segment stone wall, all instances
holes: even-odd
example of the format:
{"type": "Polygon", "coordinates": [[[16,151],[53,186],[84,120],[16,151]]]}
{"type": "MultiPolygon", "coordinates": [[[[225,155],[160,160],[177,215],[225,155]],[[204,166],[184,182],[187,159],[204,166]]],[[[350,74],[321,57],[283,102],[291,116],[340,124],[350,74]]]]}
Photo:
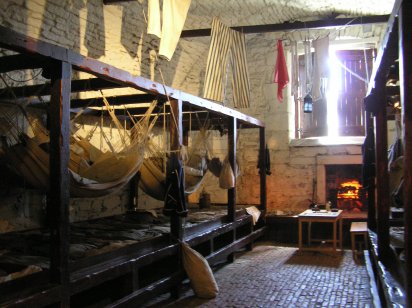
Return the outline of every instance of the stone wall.
{"type": "MultiPolygon", "coordinates": [[[[44,227],[47,225],[46,215],[47,195],[36,190],[25,188],[15,188],[7,191],[1,191],[0,224],[0,233],[14,231],[44,227]]],[[[70,221],[76,221],[95,219],[101,217],[117,215],[126,212],[128,205],[128,189],[113,194],[107,197],[91,198],[71,198],[69,205],[70,221]]]]}
{"type": "MultiPolygon", "coordinates": [[[[115,5],[104,5],[102,0],[73,0],[69,1],[49,0],[7,0],[0,2],[0,24],[11,28],[19,32],[77,51],[84,55],[106,62],[135,74],[144,76],[162,82],[161,70],[166,84],[193,94],[201,96],[209,42],[209,37],[181,39],[171,61],[157,60],[153,76],[150,69],[150,52],[157,49],[158,39],[146,34],[143,10],[147,11],[145,1],[122,2],[115,5]]],[[[251,34],[246,36],[248,64],[251,84],[251,107],[240,111],[262,120],[266,123],[266,140],[270,150],[272,175],[267,177],[267,200],[269,212],[283,211],[296,213],[308,207],[308,200],[312,197],[313,181],[315,177],[316,159],[317,155],[360,154],[360,145],[340,146],[293,147],[289,144],[294,135],[294,105],[289,86],[284,91],[284,102],[278,102],[276,97],[277,85],[272,82],[276,58],[276,42],[283,35],[275,32],[266,34],[251,34]]],[[[247,204],[258,204],[260,191],[258,186],[259,176],[257,168],[258,146],[258,129],[248,129],[239,131],[238,151],[241,173],[237,181],[237,193],[238,203],[247,204]]],[[[212,202],[223,203],[227,201],[227,192],[219,188],[217,178],[209,174],[202,189],[210,193],[212,202]]],[[[223,160],[227,153],[227,135],[221,136],[216,130],[211,141],[214,155],[223,160]]],[[[77,204],[71,213],[88,218],[91,211],[103,211],[104,203],[103,199],[81,210],[80,200],[73,200],[77,204]]],[[[156,202],[139,191],[139,207],[161,206],[162,202],[156,202]]],[[[233,106],[229,89],[225,102],[228,107],[233,106]]],[[[120,205],[125,200],[114,197],[113,202],[120,205]]],[[[198,202],[198,193],[190,197],[191,202],[198,202]]],[[[299,37],[300,33],[296,31],[288,38],[299,37]]],[[[368,33],[369,37],[381,34],[379,28],[377,33],[368,33]]],[[[288,56],[288,40],[285,40],[285,51],[288,56]]],[[[346,34],[347,30],[343,29],[340,34],[346,34]]]]}

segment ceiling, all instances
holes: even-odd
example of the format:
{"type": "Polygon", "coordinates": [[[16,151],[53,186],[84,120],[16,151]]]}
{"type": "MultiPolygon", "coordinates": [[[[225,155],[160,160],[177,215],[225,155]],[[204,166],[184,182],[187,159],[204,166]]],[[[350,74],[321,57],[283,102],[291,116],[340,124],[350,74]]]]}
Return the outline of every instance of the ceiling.
{"type": "Polygon", "coordinates": [[[217,15],[223,23],[230,27],[239,26],[270,24],[278,24],[286,22],[303,21],[320,20],[328,18],[379,15],[383,15],[390,14],[395,0],[292,0],[228,0],[224,1],[220,0],[192,0],[185,24],[184,30],[210,28],[212,18],[217,15]]]}

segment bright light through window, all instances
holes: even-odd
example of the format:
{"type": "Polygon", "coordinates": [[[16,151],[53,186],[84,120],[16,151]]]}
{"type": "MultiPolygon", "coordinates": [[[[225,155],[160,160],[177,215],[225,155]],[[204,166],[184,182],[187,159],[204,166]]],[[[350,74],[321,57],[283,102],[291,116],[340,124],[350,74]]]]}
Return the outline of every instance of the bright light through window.
{"type": "Polygon", "coordinates": [[[335,50],[331,48],[329,51],[329,58],[330,80],[328,88],[327,97],[328,106],[327,109],[327,117],[328,133],[328,137],[336,137],[339,135],[338,130],[339,124],[339,120],[337,112],[337,108],[338,98],[341,92],[341,67],[335,53],[335,50]]]}

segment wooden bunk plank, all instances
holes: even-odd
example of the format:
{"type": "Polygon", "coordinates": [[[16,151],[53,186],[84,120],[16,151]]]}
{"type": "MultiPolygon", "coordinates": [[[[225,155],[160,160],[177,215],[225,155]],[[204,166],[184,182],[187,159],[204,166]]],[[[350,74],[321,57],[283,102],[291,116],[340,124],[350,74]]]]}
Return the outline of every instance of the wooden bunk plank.
{"type": "Polygon", "coordinates": [[[85,57],[73,51],[38,40],[26,36],[0,25],[0,46],[6,48],[25,53],[35,53],[61,61],[69,62],[77,69],[97,76],[104,79],[150,93],[156,95],[157,94],[197,106],[227,116],[236,118],[241,121],[259,127],[264,127],[264,123],[259,120],[222,105],[210,101],[172,88],[161,84],[140,76],[134,76],[127,72],[97,60],[85,57]]]}
{"type": "Polygon", "coordinates": [[[224,258],[230,255],[251,243],[260,237],[265,233],[265,228],[261,228],[242,238],[237,240],[221,249],[214,252],[205,258],[208,260],[209,264],[215,264],[224,258]]]}
{"type": "Polygon", "coordinates": [[[144,288],[137,290],[117,301],[110,304],[106,307],[137,307],[145,302],[144,301],[166,292],[182,281],[185,276],[184,270],[180,270],[170,276],[155,282],[149,285],[144,288]]]}
{"type": "Polygon", "coordinates": [[[0,307],[5,306],[4,302],[11,302],[16,301],[16,297],[23,295],[23,293],[27,293],[27,296],[48,288],[50,279],[48,271],[45,270],[12,280],[4,282],[0,284],[0,294],[2,295],[0,299],[0,307]]]}
{"type": "Polygon", "coordinates": [[[60,286],[49,286],[49,287],[29,295],[25,295],[24,290],[19,293],[19,297],[6,302],[0,303],[1,307],[6,307],[10,308],[15,307],[43,307],[55,305],[60,303],[61,296],[62,290],[60,286]]]}
{"type": "Polygon", "coordinates": [[[175,243],[152,251],[140,256],[125,258],[114,259],[74,273],[71,278],[71,295],[75,294],[107,281],[123,275],[132,271],[134,267],[141,267],[152,263],[156,261],[170,256],[177,255],[180,247],[175,243]]]}
{"type": "MultiPolygon", "coordinates": [[[[378,254],[379,247],[378,241],[378,237],[376,233],[372,231],[369,232],[370,252],[369,257],[374,269],[374,273],[379,291],[383,296],[381,299],[385,307],[405,307],[406,300],[405,299],[405,291],[399,282],[397,278],[394,277],[393,271],[389,270],[380,260],[378,254]]],[[[392,255],[392,259],[396,257],[392,255]]]]}
{"type": "Polygon", "coordinates": [[[87,271],[87,269],[98,264],[106,262],[112,260],[118,260],[115,262],[124,262],[132,258],[137,258],[145,255],[169,245],[170,240],[168,235],[165,234],[154,238],[133,244],[122,247],[112,251],[86,258],[81,259],[70,263],[69,267],[71,272],[80,272],[83,270],[87,271]]]}
{"type": "Polygon", "coordinates": [[[405,237],[404,242],[406,261],[406,274],[405,272],[406,282],[405,291],[407,299],[406,301],[407,307],[412,307],[412,217],[412,61],[411,57],[412,51],[412,5],[411,1],[403,1],[399,13],[399,54],[400,88],[401,88],[403,128],[404,142],[404,176],[403,197],[405,237]]]}
{"type": "Polygon", "coordinates": [[[202,243],[212,239],[220,235],[224,234],[241,226],[252,223],[252,219],[250,215],[246,215],[241,217],[240,217],[233,222],[225,223],[215,228],[210,229],[206,229],[203,231],[197,232],[186,236],[184,240],[191,246],[196,246],[202,243]]]}
{"type": "Polygon", "coordinates": [[[57,283],[62,285],[62,302],[64,306],[69,304],[69,272],[68,268],[69,250],[69,213],[70,183],[68,167],[69,158],[70,154],[69,150],[70,138],[70,113],[69,109],[70,103],[71,65],[66,62],[60,62],[54,67],[51,83],[52,87],[50,113],[50,184],[49,182],[50,191],[48,195],[48,221],[50,228],[51,252],[50,268],[51,282],[57,283]]]}

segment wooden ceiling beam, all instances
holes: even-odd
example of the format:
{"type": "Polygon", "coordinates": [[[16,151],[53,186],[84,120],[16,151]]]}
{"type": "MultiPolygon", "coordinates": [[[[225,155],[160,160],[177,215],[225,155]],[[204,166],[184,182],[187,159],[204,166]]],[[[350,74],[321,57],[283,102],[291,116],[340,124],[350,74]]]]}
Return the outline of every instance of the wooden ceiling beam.
{"type": "MultiPolygon", "coordinates": [[[[126,95],[106,97],[109,102],[111,106],[116,106],[141,103],[150,102],[157,97],[151,94],[134,94],[132,95],[126,95]]],[[[70,104],[71,108],[80,108],[88,106],[89,107],[100,107],[105,105],[103,102],[103,98],[99,97],[100,98],[80,99],[72,99],[70,104]]]]}
{"type": "MultiPolygon", "coordinates": [[[[103,79],[99,78],[89,78],[91,79],[72,80],[71,87],[71,93],[102,90],[105,89],[124,88],[129,86],[124,84],[116,83],[103,79]]],[[[15,87],[10,88],[10,92],[14,93],[14,96],[19,98],[24,97],[37,96],[41,96],[50,95],[50,83],[45,83],[43,84],[27,86],[15,87]]],[[[5,93],[0,94],[0,98],[9,98],[10,94],[5,93]]]]}
{"type": "Polygon", "coordinates": [[[4,73],[12,71],[19,70],[33,69],[42,68],[46,64],[44,58],[35,56],[16,54],[18,55],[4,56],[0,57],[0,73],[4,73]]]}
{"type": "MultiPolygon", "coordinates": [[[[351,26],[368,24],[379,23],[386,23],[389,19],[389,15],[375,15],[371,16],[365,16],[349,18],[339,18],[320,20],[301,22],[303,21],[287,22],[279,24],[256,25],[231,27],[231,29],[242,32],[246,34],[273,32],[282,32],[294,30],[316,29],[340,27],[345,26],[351,26]]],[[[181,38],[195,37],[210,36],[211,32],[210,28],[204,29],[183,30],[181,34],[181,38]]]]}

